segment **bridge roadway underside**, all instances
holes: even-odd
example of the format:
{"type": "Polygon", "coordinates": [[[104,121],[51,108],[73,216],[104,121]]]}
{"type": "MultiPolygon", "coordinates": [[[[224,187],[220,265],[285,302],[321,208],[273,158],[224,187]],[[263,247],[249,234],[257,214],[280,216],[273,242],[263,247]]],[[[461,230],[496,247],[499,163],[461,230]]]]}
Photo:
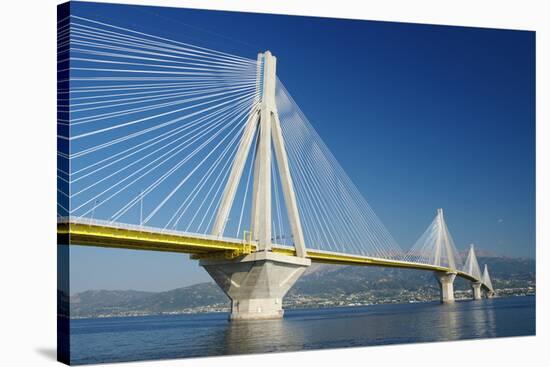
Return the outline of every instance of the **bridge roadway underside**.
{"type": "MultiPolygon", "coordinates": [[[[256,244],[240,240],[172,231],[162,231],[158,229],[127,225],[117,225],[106,222],[98,224],[99,220],[92,223],[60,221],[57,228],[58,244],[63,245],[74,245],[139,250],[181,253],[191,254],[192,259],[238,259],[256,251],[256,244]]],[[[312,262],[328,264],[389,267],[432,271],[440,273],[454,273],[458,276],[473,282],[478,282],[479,280],[466,273],[439,266],[355,255],[317,250],[307,250],[307,256],[312,262]]],[[[272,253],[291,256],[295,256],[295,248],[273,244],[272,253]]]]}

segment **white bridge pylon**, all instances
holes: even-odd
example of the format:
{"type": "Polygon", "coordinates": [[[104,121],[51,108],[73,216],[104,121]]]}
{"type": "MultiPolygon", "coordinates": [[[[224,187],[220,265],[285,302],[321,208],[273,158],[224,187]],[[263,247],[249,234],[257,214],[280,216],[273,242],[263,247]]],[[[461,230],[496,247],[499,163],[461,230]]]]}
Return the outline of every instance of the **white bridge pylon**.
{"type": "Polygon", "coordinates": [[[258,55],[259,74],[261,72],[261,101],[259,105],[254,107],[250,113],[242,138],[240,142],[212,229],[212,235],[221,236],[224,231],[247,158],[250,153],[255,134],[258,135],[254,164],[251,218],[251,227],[252,239],[258,242],[259,250],[270,251],[272,242],[272,216],[271,199],[272,176],[271,172],[272,149],[275,154],[289,222],[297,257],[306,257],[306,251],[304,237],[286,151],[275,100],[276,76],[276,58],[269,52],[258,55]]]}
{"type": "Polygon", "coordinates": [[[475,300],[481,299],[482,274],[478,263],[474,248],[474,244],[470,244],[470,246],[466,260],[463,267],[463,271],[468,274],[479,280],[471,283],[472,293],[475,300]]]}
{"type": "Polygon", "coordinates": [[[486,289],[486,295],[488,298],[493,297],[495,293],[490,276],[488,271],[488,267],[485,263],[483,273],[481,279],[482,284],[485,285],[486,289]]]}
{"type": "Polygon", "coordinates": [[[445,267],[455,271],[462,268],[461,264],[462,262],[444,218],[443,209],[438,209],[436,216],[430,225],[413,246],[409,252],[405,256],[405,260],[415,262],[445,267]]]}
{"type": "Polygon", "coordinates": [[[480,280],[482,280],[482,275],[481,270],[478,263],[474,248],[474,244],[470,244],[467,257],[463,267],[463,271],[466,273],[471,275],[476,278],[480,280]]]}
{"type": "Polygon", "coordinates": [[[222,236],[228,219],[235,196],[255,135],[257,135],[253,167],[253,184],[251,214],[251,229],[252,239],[258,244],[258,251],[236,259],[223,259],[207,258],[201,259],[200,263],[232,301],[230,320],[279,318],[283,316],[282,302],[283,297],[310,264],[311,260],[306,258],[306,248],[292,180],[275,100],[276,78],[276,58],[268,51],[258,55],[258,66],[261,92],[260,103],[252,108],[245,126],[221,200],[212,229],[212,235],[222,236]],[[279,255],[271,252],[272,240],[272,191],[272,149],[275,154],[296,256],[279,255]]]}
{"type": "Polygon", "coordinates": [[[486,290],[486,295],[490,298],[494,293],[486,266],[483,276],[478,263],[473,244],[471,243],[466,260],[463,265],[460,255],[456,248],[453,240],[444,218],[443,209],[438,209],[436,216],[430,225],[417,241],[411,249],[405,256],[406,261],[421,263],[448,268],[448,271],[436,271],[434,274],[439,284],[440,288],[441,302],[446,303],[454,301],[454,289],[453,284],[458,272],[465,273],[472,278],[471,286],[474,300],[481,299],[481,290],[483,286],[486,290]]]}

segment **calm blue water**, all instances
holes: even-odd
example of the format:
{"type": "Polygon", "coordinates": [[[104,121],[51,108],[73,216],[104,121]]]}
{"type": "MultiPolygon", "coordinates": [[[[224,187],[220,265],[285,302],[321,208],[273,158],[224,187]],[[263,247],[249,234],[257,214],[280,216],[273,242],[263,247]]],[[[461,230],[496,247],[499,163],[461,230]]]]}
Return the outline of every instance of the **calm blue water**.
{"type": "Polygon", "coordinates": [[[461,301],[449,306],[436,303],[406,304],[308,310],[287,310],[283,320],[228,323],[226,313],[172,316],[158,316],[75,320],[71,321],[71,362],[78,364],[192,357],[249,353],[258,353],[348,347],[494,337],[533,335],[535,331],[535,297],[511,297],[477,301],[461,301]]]}

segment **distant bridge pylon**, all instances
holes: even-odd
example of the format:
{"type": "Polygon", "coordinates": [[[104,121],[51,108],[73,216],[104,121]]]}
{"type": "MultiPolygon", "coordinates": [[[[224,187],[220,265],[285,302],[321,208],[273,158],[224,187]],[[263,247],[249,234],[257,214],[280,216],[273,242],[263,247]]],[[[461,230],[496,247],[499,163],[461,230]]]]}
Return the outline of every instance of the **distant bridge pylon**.
{"type": "Polygon", "coordinates": [[[452,270],[457,270],[462,268],[462,262],[444,218],[443,209],[438,209],[434,219],[425,231],[405,256],[405,260],[447,267],[452,270]]]}
{"type": "Polygon", "coordinates": [[[478,263],[473,244],[471,244],[468,253],[467,258],[464,264],[463,271],[473,276],[480,280],[477,282],[471,282],[472,287],[473,297],[475,299],[481,299],[482,274],[478,263]]]}
{"type": "Polygon", "coordinates": [[[485,264],[483,274],[481,280],[482,283],[485,287],[486,294],[489,298],[494,296],[495,292],[492,283],[488,270],[488,268],[487,264],[485,264]]]}

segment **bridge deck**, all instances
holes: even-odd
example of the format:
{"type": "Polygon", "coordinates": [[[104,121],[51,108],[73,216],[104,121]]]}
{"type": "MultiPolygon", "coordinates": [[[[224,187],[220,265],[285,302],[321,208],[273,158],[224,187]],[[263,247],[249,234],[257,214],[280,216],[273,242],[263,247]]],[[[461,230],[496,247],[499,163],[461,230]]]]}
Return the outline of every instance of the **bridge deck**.
{"type": "MultiPolygon", "coordinates": [[[[59,244],[64,244],[126,249],[183,253],[191,254],[191,257],[197,259],[203,257],[228,257],[233,258],[256,251],[257,247],[256,243],[230,238],[168,230],[162,230],[158,228],[116,223],[105,221],[76,218],[59,218],[57,230],[59,244]]],[[[481,281],[470,274],[445,267],[428,264],[386,259],[357,255],[307,249],[307,256],[313,262],[329,264],[390,267],[445,272],[456,272],[458,276],[474,282],[481,281]]],[[[274,244],[272,250],[274,252],[289,255],[296,255],[293,247],[274,244]]]]}

